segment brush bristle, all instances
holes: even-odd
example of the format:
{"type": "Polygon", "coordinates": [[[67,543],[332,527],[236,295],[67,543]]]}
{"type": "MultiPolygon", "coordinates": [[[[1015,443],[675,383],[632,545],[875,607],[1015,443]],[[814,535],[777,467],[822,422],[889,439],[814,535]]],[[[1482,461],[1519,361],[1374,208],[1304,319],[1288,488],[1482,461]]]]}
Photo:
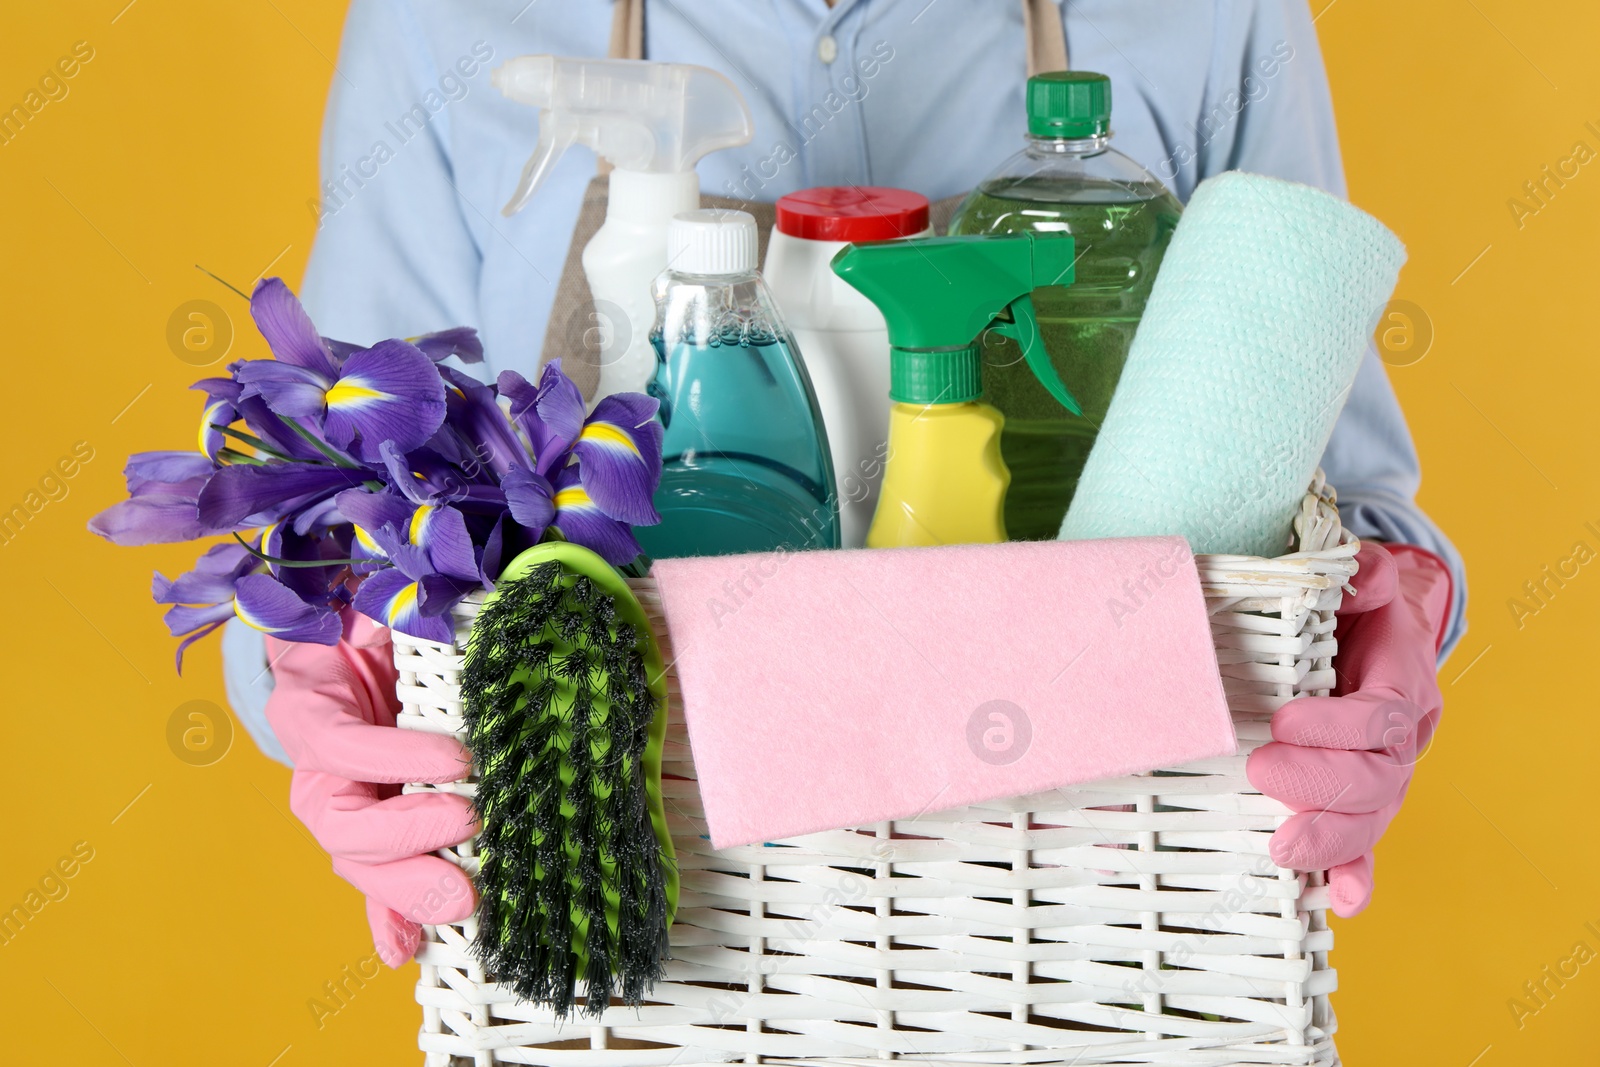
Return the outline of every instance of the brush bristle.
{"type": "Polygon", "coordinates": [[[481,776],[475,805],[480,820],[479,931],[473,948],[487,970],[521,997],[567,1017],[583,982],[586,1014],[599,1015],[614,996],[636,1006],[665,971],[668,908],[664,853],[650,817],[644,759],[658,702],[646,683],[645,642],[650,638],[620,619],[613,598],[588,579],[551,560],[500,586],[479,616],[465,659],[461,687],[468,742],[481,776]]]}

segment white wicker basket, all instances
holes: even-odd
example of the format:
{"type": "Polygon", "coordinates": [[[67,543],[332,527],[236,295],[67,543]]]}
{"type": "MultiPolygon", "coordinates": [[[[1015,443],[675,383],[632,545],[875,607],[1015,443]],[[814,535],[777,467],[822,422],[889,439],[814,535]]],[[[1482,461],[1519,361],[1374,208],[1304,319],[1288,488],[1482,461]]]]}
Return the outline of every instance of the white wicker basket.
{"type": "MultiPolygon", "coordinates": [[[[1355,568],[1356,542],[1342,527],[1320,474],[1295,523],[1300,551],[1283,557],[1201,556],[1197,560],[1241,753],[1237,756],[856,829],[814,834],[772,845],[713,850],[707,836],[674,678],[663,784],[683,882],[666,976],[641,1008],[611,1007],[596,1020],[576,1013],[563,1024],[492,982],[468,953],[476,921],[425,928],[417,996],[425,1017],[418,1040],[430,1067],[510,1063],[608,1067],[662,1067],[700,1063],[873,1064],[889,1059],[968,1064],[1334,1064],[1331,947],[1322,879],[1277,868],[1268,857],[1268,837],[1289,812],[1249,787],[1244,756],[1267,740],[1270,714],[1293,696],[1327,693],[1333,681],[1333,613],[1355,568]]],[[[460,734],[459,649],[394,635],[403,727],[460,734]]],[[[634,583],[667,646],[652,582],[634,583]]],[[[477,863],[470,843],[441,853],[472,873],[477,863]]],[[[477,605],[469,601],[458,614],[458,645],[463,644],[477,605]]],[[[468,784],[407,787],[472,793],[468,784]]]]}

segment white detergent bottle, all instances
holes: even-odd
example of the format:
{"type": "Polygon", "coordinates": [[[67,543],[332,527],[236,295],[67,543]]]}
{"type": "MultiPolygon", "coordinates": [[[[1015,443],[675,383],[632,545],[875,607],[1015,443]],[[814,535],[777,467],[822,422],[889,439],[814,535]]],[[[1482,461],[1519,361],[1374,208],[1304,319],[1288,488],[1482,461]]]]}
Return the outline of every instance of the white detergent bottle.
{"type": "Polygon", "coordinates": [[[539,142],[504,213],[509,216],[524,207],[565,150],[574,144],[586,145],[612,164],[605,222],[583,250],[582,264],[598,314],[613,320],[600,339],[600,382],[594,399],[625,391],[644,392],[658,364],[649,337],[655,316],[650,284],[668,265],[667,232],[674,215],[699,208],[700,192],[695,166],[708,152],[749,143],[754,124],[740,92],[725,76],[707,68],[686,64],[537,55],[514,58],[493,72],[492,81],[506,97],[539,109],[539,142]]]}
{"type": "Polygon", "coordinates": [[[919,193],[892,188],[843,186],[812,188],[784,196],[776,203],[776,223],[770,238],[763,273],[805,359],[823,419],[836,480],[842,547],[862,548],[875,511],[886,458],[891,364],[883,357],[889,346],[884,315],[869,299],[833,272],[830,260],[848,244],[929,235],[929,201],[919,193]]]}

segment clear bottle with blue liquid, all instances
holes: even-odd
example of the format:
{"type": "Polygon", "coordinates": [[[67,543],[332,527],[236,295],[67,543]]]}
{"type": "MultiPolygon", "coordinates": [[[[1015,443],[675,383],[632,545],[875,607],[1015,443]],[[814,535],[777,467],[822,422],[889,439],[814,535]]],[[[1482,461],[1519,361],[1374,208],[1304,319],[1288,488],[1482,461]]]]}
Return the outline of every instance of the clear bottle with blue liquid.
{"type": "Polygon", "coordinates": [[[749,213],[702,209],[677,215],[669,232],[669,267],[655,281],[656,321],[650,338],[659,362],[648,392],[659,400],[664,433],[664,467],[655,502],[662,523],[634,530],[647,554],[656,558],[840,547],[840,524],[833,470],[817,400],[800,355],[759,270],[756,222],[749,213]]]}

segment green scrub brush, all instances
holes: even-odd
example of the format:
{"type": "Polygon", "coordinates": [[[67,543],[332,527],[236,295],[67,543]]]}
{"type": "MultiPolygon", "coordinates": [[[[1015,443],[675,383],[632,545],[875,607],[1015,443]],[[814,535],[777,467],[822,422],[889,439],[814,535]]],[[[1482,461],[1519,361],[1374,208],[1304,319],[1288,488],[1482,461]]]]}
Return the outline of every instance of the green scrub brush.
{"type": "Polygon", "coordinates": [[[521,997],[568,1016],[580,981],[586,986],[585,1014],[599,1015],[615,995],[634,1006],[664,973],[669,927],[677,904],[678,876],[659,784],[668,705],[661,652],[639,604],[621,575],[596,554],[574,544],[553,541],[526,550],[507,567],[473,626],[460,681],[468,742],[480,777],[475,805],[481,820],[477,955],[487,970],[521,997]]]}

